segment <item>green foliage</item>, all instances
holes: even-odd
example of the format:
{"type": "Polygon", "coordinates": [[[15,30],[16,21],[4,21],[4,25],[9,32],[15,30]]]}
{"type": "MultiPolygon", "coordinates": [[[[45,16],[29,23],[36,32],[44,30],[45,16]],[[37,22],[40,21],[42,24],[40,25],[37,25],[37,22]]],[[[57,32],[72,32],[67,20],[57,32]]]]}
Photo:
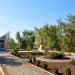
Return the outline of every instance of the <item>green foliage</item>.
{"type": "MultiPolygon", "coordinates": [[[[59,20],[58,19],[57,25],[52,25],[46,24],[42,27],[40,28],[36,28],[36,30],[34,31],[29,31],[25,30],[22,32],[22,36],[19,32],[16,33],[17,45],[17,47],[18,45],[20,49],[25,50],[30,50],[34,48],[34,45],[40,46],[38,45],[42,44],[43,45],[43,49],[46,50],[46,53],[49,49],[54,50],[62,50],[71,52],[75,52],[75,15],[69,15],[66,19],[65,21],[59,20]]],[[[12,38],[11,39],[8,32],[8,35],[6,47],[12,49],[16,43],[15,42],[12,38]]]]}
{"type": "Polygon", "coordinates": [[[75,65],[75,60],[73,58],[70,62],[70,64],[71,64],[75,65]]]}
{"type": "Polygon", "coordinates": [[[36,57],[33,57],[33,61],[36,62],[36,57]]]}
{"type": "Polygon", "coordinates": [[[20,49],[24,50],[24,49],[29,51],[30,50],[33,48],[35,40],[34,32],[30,31],[25,31],[25,29],[22,33],[22,34],[21,36],[19,32],[16,33],[16,38],[18,42],[17,43],[18,46],[20,46],[20,49]]]}
{"type": "Polygon", "coordinates": [[[43,55],[43,52],[31,52],[31,55],[43,55]]]}
{"type": "Polygon", "coordinates": [[[12,53],[13,55],[18,56],[18,54],[19,48],[15,47],[12,51],[12,53]]]}
{"type": "Polygon", "coordinates": [[[59,42],[61,41],[59,40],[58,36],[59,38],[58,33],[58,28],[55,26],[50,26],[47,24],[45,25],[41,28],[36,31],[36,32],[39,36],[38,39],[42,39],[40,41],[44,47],[44,49],[47,49],[45,50],[50,49],[56,48],[56,50],[61,50],[59,42]]]}
{"type": "Polygon", "coordinates": [[[67,17],[66,20],[67,21],[58,20],[58,22],[57,26],[52,26],[47,24],[42,27],[38,29],[36,29],[36,32],[38,36],[36,37],[39,39],[35,40],[38,42],[39,40],[39,44],[42,43],[42,44],[44,48],[44,49],[48,50],[51,49],[62,50],[72,52],[70,51],[75,51],[75,33],[74,35],[75,31],[75,15],[71,15],[67,17]]]}
{"type": "Polygon", "coordinates": [[[40,64],[40,60],[37,61],[37,65],[39,68],[40,64]]]}
{"type": "Polygon", "coordinates": [[[27,59],[29,59],[29,55],[28,54],[27,59]]]}
{"type": "Polygon", "coordinates": [[[46,69],[47,71],[48,67],[47,63],[44,63],[43,65],[44,69],[46,69]]]}
{"type": "Polygon", "coordinates": [[[30,57],[29,62],[32,63],[32,58],[31,59],[30,57]]]}
{"type": "Polygon", "coordinates": [[[55,67],[54,70],[55,75],[58,75],[59,71],[58,73],[58,68],[55,67]]]}
{"type": "Polygon", "coordinates": [[[61,52],[51,52],[50,54],[50,58],[55,59],[61,59],[65,57],[65,54],[61,52]]]}
{"type": "Polygon", "coordinates": [[[16,32],[16,37],[19,47],[21,44],[21,40],[22,42],[21,37],[21,36],[19,32],[16,32]]]}
{"type": "Polygon", "coordinates": [[[6,48],[9,49],[13,49],[16,45],[15,41],[13,41],[15,40],[10,37],[10,33],[9,31],[6,35],[6,48]]]}
{"type": "Polygon", "coordinates": [[[66,75],[71,75],[71,70],[72,69],[68,68],[66,70],[66,75]]]}

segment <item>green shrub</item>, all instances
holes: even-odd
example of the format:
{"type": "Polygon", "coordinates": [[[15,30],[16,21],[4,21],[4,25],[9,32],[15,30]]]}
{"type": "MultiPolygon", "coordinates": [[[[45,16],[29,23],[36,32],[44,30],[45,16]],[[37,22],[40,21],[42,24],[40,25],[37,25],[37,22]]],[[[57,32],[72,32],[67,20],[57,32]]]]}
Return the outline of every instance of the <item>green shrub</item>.
{"type": "Polygon", "coordinates": [[[37,52],[37,55],[43,55],[43,52],[37,52]]]}
{"type": "Polygon", "coordinates": [[[36,57],[35,58],[34,56],[33,61],[36,62],[36,57]]]}
{"type": "Polygon", "coordinates": [[[60,72],[58,72],[58,68],[55,67],[54,70],[55,75],[56,75],[60,72]]]}
{"type": "Polygon", "coordinates": [[[62,52],[51,52],[50,54],[50,58],[55,59],[61,59],[65,57],[65,54],[62,52]]]}
{"type": "Polygon", "coordinates": [[[27,59],[29,59],[29,55],[28,54],[27,59]]]}
{"type": "Polygon", "coordinates": [[[70,64],[71,64],[75,65],[75,60],[73,58],[70,62],[70,64]]]}
{"type": "Polygon", "coordinates": [[[12,51],[12,53],[13,55],[18,56],[18,54],[19,48],[14,48],[12,51]]]}
{"type": "Polygon", "coordinates": [[[43,65],[45,70],[46,68],[46,71],[48,67],[47,63],[44,63],[43,65]]]}
{"type": "Polygon", "coordinates": [[[29,62],[32,63],[32,59],[30,57],[29,62]]]}
{"type": "Polygon", "coordinates": [[[66,70],[66,75],[71,75],[71,70],[72,69],[68,68],[66,70]]]}
{"type": "Polygon", "coordinates": [[[31,52],[31,55],[43,55],[43,52],[31,52]]]}
{"type": "Polygon", "coordinates": [[[40,66],[40,60],[37,61],[37,66],[40,66]]]}

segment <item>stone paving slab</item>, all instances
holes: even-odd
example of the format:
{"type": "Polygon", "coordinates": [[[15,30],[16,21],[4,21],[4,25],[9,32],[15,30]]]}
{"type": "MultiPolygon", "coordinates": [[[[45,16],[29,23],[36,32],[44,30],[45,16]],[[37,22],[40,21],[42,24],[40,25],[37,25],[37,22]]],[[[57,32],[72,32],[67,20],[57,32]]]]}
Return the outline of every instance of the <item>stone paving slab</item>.
{"type": "Polygon", "coordinates": [[[12,55],[8,53],[2,53],[4,54],[0,54],[1,62],[3,67],[7,72],[9,75],[53,75],[53,74],[48,72],[33,65],[27,62],[23,59],[21,59],[12,55]]]}

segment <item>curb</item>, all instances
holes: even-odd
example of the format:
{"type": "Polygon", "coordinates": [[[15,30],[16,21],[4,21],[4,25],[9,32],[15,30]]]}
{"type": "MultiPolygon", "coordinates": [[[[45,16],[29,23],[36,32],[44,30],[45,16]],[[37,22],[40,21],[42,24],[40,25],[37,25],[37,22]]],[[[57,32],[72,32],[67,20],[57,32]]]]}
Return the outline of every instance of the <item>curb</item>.
{"type": "Polygon", "coordinates": [[[0,70],[2,75],[6,75],[5,74],[0,64],[0,70]]]}
{"type": "Polygon", "coordinates": [[[2,75],[9,75],[6,70],[3,66],[3,65],[0,64],[0,70],[2,75]]]}
{"type": "Polygon", "coordinates": [[[54,74],[49,72],[41,68],[34,65],[30,63],[27,63],[37,68],[42,71],[47,72],[45,73],[52,75],[56,75],[54,74]]]}

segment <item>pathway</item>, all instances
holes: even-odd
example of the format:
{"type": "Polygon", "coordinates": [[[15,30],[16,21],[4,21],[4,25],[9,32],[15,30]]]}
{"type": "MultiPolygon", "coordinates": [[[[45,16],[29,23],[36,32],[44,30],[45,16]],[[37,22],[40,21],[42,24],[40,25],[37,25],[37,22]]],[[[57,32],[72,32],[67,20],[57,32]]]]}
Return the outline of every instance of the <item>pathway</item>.
{"type": "Polygon", "coordinates": [[[7,74],[8,75],[54,75],[48,72],[33,65],[27,62],[23,59],[21,59],[12,55],[7,52],[0,52],[0,61],[3,67],[3,68],[7,74]]]}

